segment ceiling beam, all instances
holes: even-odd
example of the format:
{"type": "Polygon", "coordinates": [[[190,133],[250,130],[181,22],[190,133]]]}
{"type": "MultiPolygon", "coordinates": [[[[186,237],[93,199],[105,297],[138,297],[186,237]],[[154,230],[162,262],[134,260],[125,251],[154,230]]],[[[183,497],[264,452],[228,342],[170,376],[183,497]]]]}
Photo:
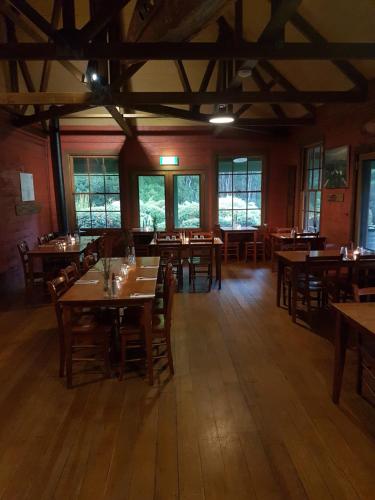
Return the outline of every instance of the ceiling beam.
{"type": "Polygon", "coordinates": [[[33,124],[41,120],[47,120],[51,118],[59,118],[71,114],[80,112],[89,109],[89,106],[86,104],[70,104],[62,106],[52,106],[47,110],[32,115],[18,116],[14,121],[15,126],[24,126],[33,124]]]}
{"type": "Polygon", "coordinates": [[[273,41],[277,39],[282,31],[283,31],[286,24],[295,13],[302,2],[302,0],[279,0],[276,2],[273,0],[272,5],[272,13],[271,18],[262,33],[258,39],[259,42],[269,41],[273,41]]]}
{"type": "Polygon", "coordinates": [[[250,92],[225,91],[213,92],[193,92],[189,93],[181,92],[128,92],[116,93],[105,89],[101,92],[58,92],[0,93],[0,103],[5,105],[30,104],[36,105],[83,104],[90,106],[122,105],[133,107],[137,104],[158,104],[162,103],[175,104],[201,104],[264,103],[275,103],[298,102],[302,103],[353,102],[365,101],[367,93],[357,91],[298,91],[272,92],[268,91],[250,92]]]}
{"type": "MultiPolygon", "coordinates": [[[[10,60],[12,61],[8,61],[9,75],[9,84],[11,92],[18,92],[19,90],[18,70],[16,61],[10,60]]],[[[5,17],[5,23],[7,41],[14,42],[16,41],[15,27],[13,22],[7,17],[5,17]]]]}
{"type": "Polygon", "coordinates": [[[44,33],[47,37],[57,42],[64,43],[65,41],[63,37],[52,26],[46,19],[25,0],[9,0],[12,5],[20,12],[31,21],[34,25],[38,27],[40,31],[44,33]]]}
{"type": "Polygon", "coordinates": [[[289,43],[277,44],[270,42],[244,42],[238,43],[210,42],[206,43],[190,42],[172,43],[165,42],[145,43],[114,42],[110,43],[95,43],[85,44],[72,48],[66,45],[45,43],[0,43],[0,60],[15,60],[88,60],[93,59],[100,60],[104,59],[143,60],[208,60],[212,59],[221,60],[235,59],[256,61],[265,59],[278,60],[322,60],[349,59],[370,60],[375,59],[375,42],[359,42],[314,44],[310,43],[289,43]]]}
{"type": "MultiPolygon", "coordinates": [[[[114,17],[117,16],[122,9],[124,7],[128,4],[130,0],[109,0],[104,3],[102,8],[98,11],[94,18],[87,22],[80,30],[79,37],[82,43],[88,42],[101,32],[114,17]]],[[[111,58],[109,56],[107,59],[111,58]]]]}
{"type": "Polygon", "coordinates": [[[176,60],[175,63],[179,77],[180,81],[185,92],[191,92],[191,88],[187,74],[183,63],[181,60],[176,60]]]}
{"type": "MultiPolygon", "coordinates": [[[[39,89],[40,92],[44,92],[47,90],[51,67],[53,61],[44,61],[42,70],[42,74],[39,89]]],[[[58,25],[60,19],[61,11],[61,6],[62,0],[54,0],[54,2],[51,19],[51,23],[52,27],[56,29],[58,25]]]]}
{"type": "MultiPolygon", "coordinates": [[[[317,44],[324,44],[328,42],[305,18],[298,13],[295,13],[291,18],[291,22],[295,28],[311,42],[317,44]]],[[[366,79],[359,70],[348,61],[344,60],[332,60],[332,62],[343,74],[357,86],[363,88],[367,88],[368,83],[366,79]]]]}
{"type": "Polygon", "coordinates": [[[124,118],[122,114],[117,110],[116,106],[106,106],[107,111],[111,114],[112,117],[121,128],[125,134],[125,135],[129,137],[133,137],[133,132],[132,128],[127,122],[124,118]]]}
{"type": "Polygon", "coordinates": [[[76,27],[75,22],[75,0],[63,0],[62,5],[63,20],[63,24],[64,30],[75,30],[76,27]]]}
{"type": "MultiPolygon", "coordinates": [[[[258,87],[261,91],[268,91],[269,89],[267,84],[263,78],[260,74],[256,67],[252,69],[252,77],[254,81],[258,87]]],[[[285,118],[286,116],[283,110],[279,104],[272,103],[270,106],[273,111],[278,118],[285,118]]]]}
{"type": "MultiPolygon", "coordinates": [[[[0,12],[7,17],[12,20],[17,27],[18,27],[32,39],[36,42],[44,42],[44,39],[37,30],[20,15],[19,12],[14,9],[8,4],[0,2],[0,12]]],[[[59,61],[59,63],[73,75],[78,81],[82,82],[82,72],[75,66],[71,62],[67,61],[59,61]]]]}

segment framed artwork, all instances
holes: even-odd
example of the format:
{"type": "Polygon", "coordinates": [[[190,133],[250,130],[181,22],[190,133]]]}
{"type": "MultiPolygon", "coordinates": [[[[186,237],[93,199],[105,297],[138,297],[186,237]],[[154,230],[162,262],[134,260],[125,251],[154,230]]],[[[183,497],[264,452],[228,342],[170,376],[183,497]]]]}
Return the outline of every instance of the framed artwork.
{"type": "Polygon", "coordinates": [[[324,158],[323,179],[323,187],[329,189],[348,188],[349,155],[349,146],[343,146],[325,150],[324,158]]]}
{"type": "Polygon", "coordinates": [[[35,201],[34,185],[33,180],[33,174],[29,173],[22,173],[24,172],[20,173],[21,195],[21,199],[23,202],[28,201],[35,201]]]}

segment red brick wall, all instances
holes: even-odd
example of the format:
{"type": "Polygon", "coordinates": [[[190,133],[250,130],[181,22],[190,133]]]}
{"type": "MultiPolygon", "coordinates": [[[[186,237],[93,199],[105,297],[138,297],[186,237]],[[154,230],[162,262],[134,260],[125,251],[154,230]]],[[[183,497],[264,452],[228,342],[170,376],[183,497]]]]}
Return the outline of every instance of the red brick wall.
{"type": "Polygon", "coordinates": [[[21,269],[21,265],[16,245],[19,240],[26,240],[30,246],[35,246],[38,235],[49,232],[54,229],[52,218],[52,213],[54,209],[54,200],[51,205],[51,187],[50,183],[51,173],[48,152],[48,140],[36,136],[21,130],[2,124],[0,130],[0,225],[0,274],[2,281],[21,269]],[[21,201],[20,181],[19,172],[33,173],[34,179],[35,201],[41,205],[41,211],[37,214],[16,216],[15,205],[21,201]]]}
{"type": "MultiPolygon", "coordinates": [[[[312,127],[301,127],[293,132],[290,139],[290,161],[299,163],[301,148],[306,145],[322,140],[324,147],[328,149],[345,145],[350,145],[350,158],[349,187],[345,189],[324,189],[323,194],[321,212],[321,233],[328,237],[329,241],[343,244],[353,238],[353,232],[355,195],[353,187],[355,183],[355,151],[363,145],[375,144],[375,136],[371,137],[362,131],[364,124],[375,117],[375,83],[370,84],[370,100],[364,103],[336,104],[329,104],[318,108],[316,125],[312,127]],[[328,202],[328,194],[344,193],[344,202],[328,202]]],[[[300,197],[300,190],[297,194],[297,201],[300,197]]],[[[300,217],[300,209],[297,216],[300,217]]]]}

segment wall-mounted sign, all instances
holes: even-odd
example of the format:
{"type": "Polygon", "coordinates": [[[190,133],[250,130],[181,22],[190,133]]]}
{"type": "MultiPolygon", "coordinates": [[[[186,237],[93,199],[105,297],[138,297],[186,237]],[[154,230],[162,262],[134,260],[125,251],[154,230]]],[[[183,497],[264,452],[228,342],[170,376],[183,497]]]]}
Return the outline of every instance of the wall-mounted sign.
{"type": "Polygon", "coordinates": [[[21,200],[24,202],[31,201],[35,201],[34,185],[33,180],[33,174],[29,173],[25,173],[21,172],[20,174],[21,196],[21,200]]]}
{"type": "Polygon", "coordinates": [[[344,200],[344,193],[337,193],[335,194],[331,193],[333,194],[328,194],[328,198],[327,196],[328,202],[343,202],[344,200]]]}
{"type": "Polygon", "coordinates": [[[41,205],[35,202],[31,201],[32,202],[23,202],[15,205],[15,211],[17,216],[21,216],[37,214],[41,211],[41,205]]]}
{"type": "Polygon", "coordinates": [[[178,166],[179,164],[179,157],[175,156],[160,156],[159,161],[160,159],[160,165],[167,166],[178,166]]]}

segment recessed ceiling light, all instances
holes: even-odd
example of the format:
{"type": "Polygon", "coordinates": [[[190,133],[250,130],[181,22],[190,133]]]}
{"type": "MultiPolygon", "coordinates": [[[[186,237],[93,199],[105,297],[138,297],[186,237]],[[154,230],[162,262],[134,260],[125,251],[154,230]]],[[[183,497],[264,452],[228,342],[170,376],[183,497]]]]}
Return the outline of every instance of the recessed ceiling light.
{"type": "Polygon", "coordinates": [[[251,76],[252,74],[252,69],[250,68],[241,68],[243,69],[239,69],[237,73],[240,78],[247,78],[251,76]]]}
{"type": "Polygon", "coordinates": [[[236,163],[242,163],[247,162],[247,158],[245,157],[241,157],[233,159],[233,162],[236,163]]]}
{"type": "Polygon", "coordinates": [[[233,114],[227,111],[227,107],[224,105],[219,105],[217,111],[210,117],[209,122],[213,124],[226,124],[233,123],[235,119],[233,114]]]}

